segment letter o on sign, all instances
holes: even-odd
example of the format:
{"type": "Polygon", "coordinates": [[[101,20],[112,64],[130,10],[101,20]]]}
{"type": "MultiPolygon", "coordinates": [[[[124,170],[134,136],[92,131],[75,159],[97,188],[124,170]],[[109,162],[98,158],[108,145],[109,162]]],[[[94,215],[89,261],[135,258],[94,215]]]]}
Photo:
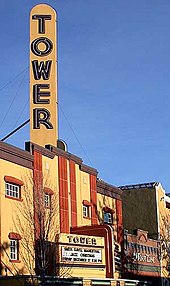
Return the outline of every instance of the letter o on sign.
{"type": "Polygon", "coordinates": [[[74,243],[79,243],[79,238],[78,237],[74,237],[73,240],[74,243]]]}
{"type": "Polygon", "coordinates": [[[31,43],[31,51],[37,56],[41,56],[39,57],[45,56],[51,53],[51,52],[53,48],[53,44],[51,40],[45,37],[41,37],[36,39],[31,43]],[[40,50],[39,48],[39,44],[41,44],[42,43],[45,45],[45,49],[44,50],[40,50]]]}

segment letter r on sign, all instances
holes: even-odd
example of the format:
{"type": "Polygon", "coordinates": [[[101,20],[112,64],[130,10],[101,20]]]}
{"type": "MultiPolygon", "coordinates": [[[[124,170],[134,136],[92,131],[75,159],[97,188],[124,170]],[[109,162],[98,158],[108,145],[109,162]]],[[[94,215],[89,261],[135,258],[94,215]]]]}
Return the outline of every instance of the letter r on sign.
{"type": "Polygon", "coordinates": [[[51,122],[50,121],[50,113],[47,109],[43,108],[37,108],[33,109],[33,129],[40,129],[40,124],[42,124],[48,129],[53,129],[53,126],[51,122]]]}

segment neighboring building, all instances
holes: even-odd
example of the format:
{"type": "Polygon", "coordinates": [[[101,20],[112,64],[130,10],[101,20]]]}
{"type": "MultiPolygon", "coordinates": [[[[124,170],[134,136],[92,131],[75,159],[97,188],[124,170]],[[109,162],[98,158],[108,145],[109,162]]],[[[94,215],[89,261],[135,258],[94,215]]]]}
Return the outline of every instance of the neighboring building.
{"type": "Polygon", "coordinates": [[[167,247],[169,247],[168,243],[170,240],[169,230],[170,226],[170,199],[165,193],[165,191],[160,183],[156,182],[149,183],[123,186],[120,187],[123,192],[123,220],[124,228],[128,230],[129,233],[133,233],[133,229],[145,229],[148,233],[148,237],[159,241],[161,245],[161,251],[160,255],[161,263],[161,276],[165,278],[169,278],[169,255],[167,255],[167,247]]]}
{"type": "Polygon", "coordinates": [[[148,239],[148,233],[149,232],[137,229],[131,234],[124,230],[124,277],[129,278],[145,280],[153,282],[155,286],[160,284],[161,271],[160,256],[160,243],[158,240],[148,239]]]}

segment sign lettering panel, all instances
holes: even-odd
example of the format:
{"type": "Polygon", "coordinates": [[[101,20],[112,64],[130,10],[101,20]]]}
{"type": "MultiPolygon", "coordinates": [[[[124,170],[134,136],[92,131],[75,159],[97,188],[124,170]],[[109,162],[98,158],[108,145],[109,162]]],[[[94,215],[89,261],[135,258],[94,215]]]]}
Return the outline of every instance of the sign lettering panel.
{"type": "Polygon", "coordinates": [[[58,137],[57,112],[57,68],[56,61],[57,63],[56,30],[56,12],[49,5],[43,4],[34,6],[30,14],[30,141],[44,147],[47,143],[56,146],[58,137]]]}
{"type": "Polygon", "coordinates": [[[62,261],[65,262],[70,262],[87,263],[102,263],[102,253],[101,249],[94,249],[78,247],[69,247],[64,246],[63,248],[62,246],[62,261]]]}

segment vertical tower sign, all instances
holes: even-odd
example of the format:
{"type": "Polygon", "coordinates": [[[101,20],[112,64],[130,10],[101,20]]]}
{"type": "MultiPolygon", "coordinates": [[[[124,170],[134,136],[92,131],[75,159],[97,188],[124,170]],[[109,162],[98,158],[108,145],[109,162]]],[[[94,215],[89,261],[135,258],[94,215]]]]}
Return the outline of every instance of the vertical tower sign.
{"type": "Polygon", "coordinates": [[[58,119],[57,96],[57,59],[56,18],[57,16],[55,10],[45,4],[40,4],[32,8],[30,15],[30,138],[31,142],[35,143],[44,147],[47,143],[56,146],[58,137],[58,119]]]}

